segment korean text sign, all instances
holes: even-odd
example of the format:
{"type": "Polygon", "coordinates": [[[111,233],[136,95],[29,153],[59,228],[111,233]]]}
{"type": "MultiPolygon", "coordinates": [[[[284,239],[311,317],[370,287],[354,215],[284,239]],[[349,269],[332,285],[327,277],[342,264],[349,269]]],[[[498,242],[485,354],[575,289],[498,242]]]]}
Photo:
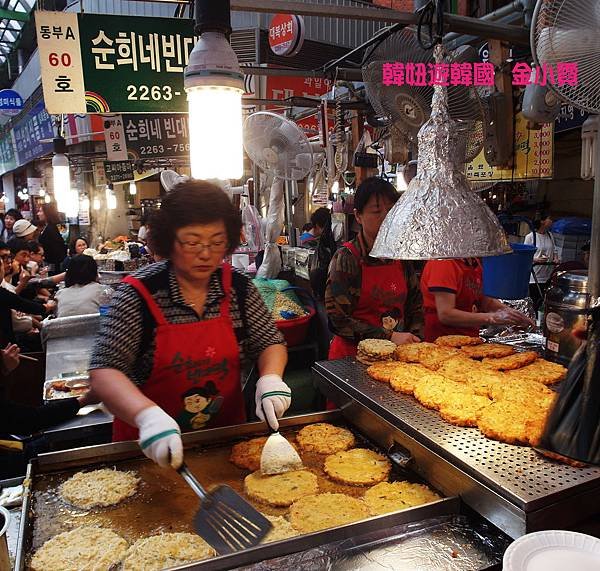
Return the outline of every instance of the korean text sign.
{"type": "Polygon", "coordinates": [[[44,96],[49,113],[96,113],[187,112],[186,95],[183,86],[183,72],[195,42],[193,20],[182,19],[115,16],[111,15],[58,13],[41,11],[36,13],[36,29],[40,51],[44,96]],[[81,89],[78,85],[76,65],[77,57],[81,63],[78,68],[83,73],[81,89]]]}
{"type": "Polygon", "coordinates": [[[500,169],[489,165],[485,159],[484,150],[471,162],[466,164],[466,174],[468,179],[474,181],[504,181],[546,178],[551,178],[553,174],[553,124],[544,124],[540,130],[531,130],[527,128],[527,121],[520,112],[516,118],[514,140],[514,165],[512,169],[500,169]]]}

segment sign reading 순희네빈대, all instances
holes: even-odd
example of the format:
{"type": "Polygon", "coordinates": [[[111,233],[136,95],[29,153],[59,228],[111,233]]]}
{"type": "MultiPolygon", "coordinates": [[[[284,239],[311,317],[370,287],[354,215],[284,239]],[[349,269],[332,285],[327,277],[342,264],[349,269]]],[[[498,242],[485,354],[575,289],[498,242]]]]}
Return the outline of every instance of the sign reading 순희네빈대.
{"type": "Polygon", "coordinates": [[[137,160],[155,158],[185,156],[189,155],[189,141],[188,114],[183,113],[179,114],[152,114],[148,115],[138,114],[122,115],[128,153],[130,158],[137,160]]]}
{"type": "Polygon", "coordinates": [[[36,28],[42,71],[42,81],[46,106],[50,114],[67,113],[122,113],[187,112],[186,95],[183,86],[183,72],[196,39],[193,20],[143,17],[128,17],[96,14],[37,11],[36,16],[36,28]]]}

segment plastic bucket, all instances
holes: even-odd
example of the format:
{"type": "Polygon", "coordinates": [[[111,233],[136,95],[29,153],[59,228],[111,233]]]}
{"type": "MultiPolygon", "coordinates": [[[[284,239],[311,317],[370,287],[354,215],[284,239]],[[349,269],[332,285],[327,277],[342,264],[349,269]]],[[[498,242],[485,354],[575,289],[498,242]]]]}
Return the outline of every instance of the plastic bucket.
{"type": "Polygon", "coordinates": [[[535,246],[517,243],[509,244],[514,251],[510,254],[483,258],[483,291],[486,296],[509,300],[525,298],[529,296],[529,283],[532,267],[534,254],[536,250],[535,246]]]}

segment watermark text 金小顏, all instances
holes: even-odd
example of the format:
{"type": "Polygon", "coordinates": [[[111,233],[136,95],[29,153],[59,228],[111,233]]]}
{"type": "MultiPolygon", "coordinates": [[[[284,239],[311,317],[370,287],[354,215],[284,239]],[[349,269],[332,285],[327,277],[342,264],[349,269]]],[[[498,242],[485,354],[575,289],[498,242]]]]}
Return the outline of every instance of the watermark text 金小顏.
{"type": "MultiPolygon", "coordinates": [[[[383,85],[388,86],[394,85],[423,86],[493,86],[495,82],[495,69],[493,64],[488,62],[444,63],[416,63],[391,62],[383,64],[383,85]]],[[[534,84],[545,86],[550,84],[562,86],[578,86],[578,64],[574,62],[559,62],[555,65],[546,64],[533,68],[525,62],[517,62],[512,68],[512,84],[516,86],[523,86],[534,84]]]]}

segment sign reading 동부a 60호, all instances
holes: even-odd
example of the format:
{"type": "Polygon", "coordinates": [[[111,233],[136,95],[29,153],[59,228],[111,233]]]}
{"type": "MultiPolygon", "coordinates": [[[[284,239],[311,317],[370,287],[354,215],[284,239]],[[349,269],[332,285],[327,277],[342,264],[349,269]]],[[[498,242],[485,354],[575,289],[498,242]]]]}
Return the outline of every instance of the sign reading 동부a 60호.
{"type": "Polygon", "coordinates": [[[187,111],[186,95],[183,86],[183,72],[196,40],[193,20],[143,17],[117,17],[112,15],[59,13],[42,11],[36,13],[36,27],[42,67],[42,80],[46,105],[50,113],[120,113],[181,112],[187,111]],[[82,76],[79,84],[77,70],[82,76]]]}

